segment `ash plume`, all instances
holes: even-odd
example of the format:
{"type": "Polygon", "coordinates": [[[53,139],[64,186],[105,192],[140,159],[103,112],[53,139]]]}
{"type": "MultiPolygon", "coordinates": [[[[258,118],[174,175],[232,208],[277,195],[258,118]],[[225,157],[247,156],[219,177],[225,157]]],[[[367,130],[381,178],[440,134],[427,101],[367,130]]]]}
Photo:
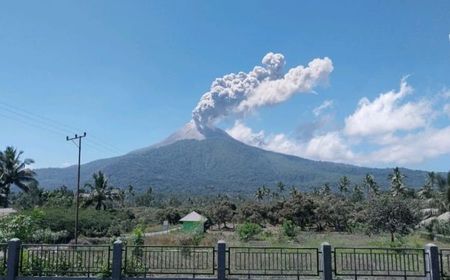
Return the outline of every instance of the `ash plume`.
{"type": "Polygon", "coordinates": [[[283,54],[270,52],[263,57],[262,62],[262,66],[255,66],[249,73],[241,72],[228,74],[220,78],[215,79],[211,85],[210,90],[203,95],[192,113],[193,119],[198,128],[203,128],[213,126],[215,122],[226,116],[234,115],[238,116],[246,113],[251,112],[260,107],[278,104],[287,100],[297,93],[304,93],[311,92],[314,87],[327,82],[329,76],[333,69],[332,61],[327,57],[314,59],[305,66],[299,65],[284,72],[285,60],[283,54]]]}

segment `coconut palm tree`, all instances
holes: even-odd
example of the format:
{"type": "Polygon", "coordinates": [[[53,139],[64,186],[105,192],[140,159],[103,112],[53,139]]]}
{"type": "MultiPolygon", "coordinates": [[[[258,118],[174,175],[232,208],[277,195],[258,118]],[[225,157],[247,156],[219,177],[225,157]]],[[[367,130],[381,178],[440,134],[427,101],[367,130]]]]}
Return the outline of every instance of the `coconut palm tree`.
{"type": "Polygon", "coordinates": [[[261,201],[264,199],[265,194],[262,188],[258,188],[255,194],[255,196],[256,200],[261,201]]]}
{"type": "Polygon", "coordinates": [[[339,181],[339,191],[344,194],[348,193],[349,192],[349,188],[351,184],[351,183],[350,179],[346,176],[342,176],[339,181]]]}
{"type": "Polygon", "coordinates": [[[363,186],[366,188],[367,198],[371,198],[374,196],[372,195],[377,195],[379,192],[379,187],[376,181],[375,180],[374,176],[370,174],[366,174],[366,175],[363,180],[363,186]]]}
{"type": "Polygon", "coordinates": [[[36,173],[26,166],[35,162],[31,159],[24,159],[23,162],[20,158],[24,151],[17,151],[14,147],[8,146],[4,151],[0,151],[0,195],[1,203],[4,208],[9,206],[8,200],[11,186],[14,185],[23,191],[28,192],[31,184],[37,185],[38,183],[34,177],[36,173]]]}
{"type": "Polygon", "coordinates": [[[398,166],[393,169],[393,173],[388,176],[389,179],[391,183],[391,191],[393,196],[403,195],[406,191],[406,187],[403,181],[403,180],[406,176],[402,174],[398,166]]]}
{"type": "Polygon", "coordinates": [[[93,174],[94,183],[93,185],[89,183],[85,184],[85,189],[86,187],[89,191],[88,195],[84,202],[84,207],[94,206],[96,210],[106,209],[110,207],[114,201],[120,200],[120,193],[113,187],[108,185],[108,180],[105,176],[103,172],[99,171],[99,172],[93,174]]]}

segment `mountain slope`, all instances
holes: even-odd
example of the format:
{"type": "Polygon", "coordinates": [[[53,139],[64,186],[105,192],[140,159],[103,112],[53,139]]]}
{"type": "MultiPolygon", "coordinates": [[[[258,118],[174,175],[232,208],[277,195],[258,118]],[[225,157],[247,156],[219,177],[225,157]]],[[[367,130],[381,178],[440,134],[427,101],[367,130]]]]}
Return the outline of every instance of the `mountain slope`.
{"type": "MultiPolygon", "coordinates": [[[[361,182],[363,176],[367,173],[373,174],[378,182],[384,186],[388,185],[387,179],[390,169],[377,169],[327,162],[314,161],[292,156],[267,151],[244,144],[232,138],[221,129],[208,129],[199,131],[190,123],[161,143],[118,157],[94,161],[83,165],[81,171],[81,182],[87,182],[93,173],[101,170],[105,172],[113,185],[120,186],[133,185],[138,191],[152,185],[156,190],[171,192],[202,193],[215,193],[219,192],[238,193],[252,193],[259,187],[263,185],[273,185],[280,180],[289,185],[294,185],[309,189],[313,186],[319,186],[327,182],[335,186],[341,176],[346,175],[350,177],[353,182],[361,182]]],[[[76,166],[65,168],[50,168],[36,170],[41,186],[52,188],[64,185],[74,187],[76,180],[76,166]]],[[[424,182],[425,172],[402,169],[403,173],[408,176],[407,183],[411,186],[419,187],[424,182]]]]}

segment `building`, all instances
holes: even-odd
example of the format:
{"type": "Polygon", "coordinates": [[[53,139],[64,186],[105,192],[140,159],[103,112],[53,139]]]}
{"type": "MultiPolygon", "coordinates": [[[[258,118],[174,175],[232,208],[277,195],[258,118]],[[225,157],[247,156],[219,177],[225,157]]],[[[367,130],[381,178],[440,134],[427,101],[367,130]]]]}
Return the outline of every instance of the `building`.
{"type": "Polygon", "coordinates": [[[179,220],[182,224],[182,230],[186,232],[204,232],[205,230],[205,223],[207,222],[207,218],[194,211],[179,220]]]}

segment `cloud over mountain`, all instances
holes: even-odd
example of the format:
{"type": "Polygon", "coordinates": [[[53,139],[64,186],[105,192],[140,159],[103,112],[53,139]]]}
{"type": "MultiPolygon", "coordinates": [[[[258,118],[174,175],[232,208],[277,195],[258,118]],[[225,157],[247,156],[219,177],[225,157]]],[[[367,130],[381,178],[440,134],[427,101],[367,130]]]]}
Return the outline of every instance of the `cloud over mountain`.
{"type": "MultiPolygon", "coordinates": [[[[402,79],[398,91],[391,90],[381,94],[371,101],[365,97],[360,100],[354,112],[345,118],[342,128],[325,131],[317,131],[306,138],[291,137],[284,133],[272,134],[265,131],[254,131],[242,121],[236,122],[233,127],[227,130],[231,136],[245,143],[268,150],[320,160],[326,160],[365,165],[415,164],[434,157],[450,154],[450,126],[438,126],[434,121],[437,115],[443,115],[448,114],[448,103],[442,107],[427,99],[421,99],[417,101],[405,101],[405,97],[412,94],[413,88],[407,83],[406,79],[402,79]]],[[[314,115],[318,118],[322,109],[330,106],[325,102],[313,110],[314,115]]],[[[436,98],[446,99],[446,95],[438,94],[436,98]]]]}

